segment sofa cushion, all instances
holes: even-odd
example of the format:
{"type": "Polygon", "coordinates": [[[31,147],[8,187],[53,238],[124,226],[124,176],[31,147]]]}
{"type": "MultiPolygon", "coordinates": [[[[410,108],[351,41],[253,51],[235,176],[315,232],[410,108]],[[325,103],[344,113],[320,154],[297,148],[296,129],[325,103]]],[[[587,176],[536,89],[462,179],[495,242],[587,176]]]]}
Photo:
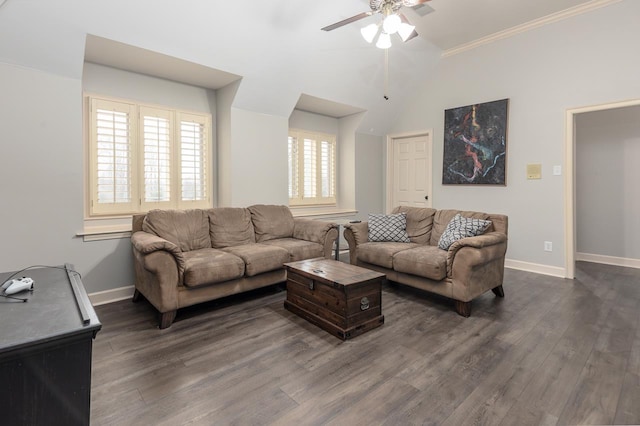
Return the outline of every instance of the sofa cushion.
{"type": "Polygon", "coordinates": [[[377,214],[368,214],[368,242],[398,242],[409,243],[410,240],[406,230],[406,213],[400,213],[391,215],[377,214]]]}
{"type": "Polygon", "coordinates": [[[245,267],[244,261],[238,257],[220,250],[211,248],[194,250],[184,253],[185,265],[185,270],[183,280],[184,285],[188,287],[195,287],[240,278],[244,275],[245,267]]]}
{"type": "Polygon", "coordinates": [[[277,246],[285,249],[289,254],[288,262],[290,262],[319,257],[323,257],[324,255],[323,245],[321,244],[309,241],[291,238],[283,238],[279,239],[264,241],[260,244],[277,246]]]}
{"type": "Polygon", "coordinates": [[[253,225],[251,219],[251,214],[249,210],[245,208],[215,208],[207,211],[209,219],[209,231],[212,248],[222,248],[247,244],[256,243],[253,225]]]}
{"type": "Polygon", "coordinates": [[[429,244],[433,225],[433,219],[437,209],[428,208],[401,206],[397,206],[391,213],[406,213],[406,228],[410,241],[419,244],[429,244]]]}
{"type": "Polygon", "coordinates": [[[482,219],[485,220],[489,218],[488,214],[480,212],[467,211],[451,210],[444,209],[446,210],[439,210],[435,213],[431,237],[429,244],[433,246],[437,246],[442,234],[453,217],[459,213],[462,217],[482,219]]]}
{"type": "Polygon", "coordinates": [[[398,252],[393,257],[393,269],[396,271],[419,276],[438,281],[444,279],[447,273],[446,263],[447,257],[447,252],[434,246],[427,245],[423,245],[418,247],[398,252]]]}
{"type": "Polygon", "coordinates": [[[243,260],[245,264],[245,274],[248,276],[254,276],[261,273],[279,269],[283,267],[283,264],[289,261],[289,253],[285,249],[278,247],[259,244],[247,244],[245,245],[228,247],[221,250],[237,256],[243,260]]]}
{"type": "Polygon", "coordinates": [[[173,243],[177,246],[184,252],[206,248],[211,248],[211,243],[209,235],[209,222],[207,214],[204,210],[198,209],[191,210],[152,210],[148,212],[143,222],[142,227],[143,231],[156,235],[173,243]]]}
{"type": "Polygon", "coordinates": [[[287,206],[271,205],[255,205],[248,208],[251,214],[251,217],[255,232],[256,242],[260,242],[280,238],[289,238],[293,236],[294,224],[294,220],[290,210],[287,206]]]}
{"type": "Polygon", "coordinates": [[[456,214],[449,223],[442,234],[438,244],[438,247],[443,250],[448,250],[449,248],[454,242],[463,238],[481,235],[492,223],[490,220],[486,220],[474,218],[463,218],[460,214],[456,214]]]}
{"type": "Polygon", "coordinates": [[[400,251],[411,249],[420,246],[414,243],[381,242],[368,242],[359,245],[357,250],[357,256],[358,260],[387,268],[392,270],[393,264],[393,256],[400,251]]]}

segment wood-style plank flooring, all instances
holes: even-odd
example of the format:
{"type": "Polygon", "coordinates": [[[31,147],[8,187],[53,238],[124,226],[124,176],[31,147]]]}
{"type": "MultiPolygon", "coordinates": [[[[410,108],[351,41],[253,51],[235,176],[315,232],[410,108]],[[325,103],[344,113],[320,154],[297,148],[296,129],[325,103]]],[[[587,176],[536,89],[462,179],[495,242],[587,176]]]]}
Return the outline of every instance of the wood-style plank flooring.
{"type": "Polygon", "coordinates": [[[180,310],[173,326],[159,331],[155,310],[146,302],[123,301],[95,308],[104,327],[94,340],[91,425],[221,425],[304,424],[359,425],[371,424],[512,425],[640,424],[640,270],[579,262],[575,281],[506,269],[504,300],[489,292],[474,301],[470,319],[456,315],[449,300],[400,286],[384,285],[383,294],[384,325],[345,343],[284,309],[285,292],[272,288],[180,310]]]}

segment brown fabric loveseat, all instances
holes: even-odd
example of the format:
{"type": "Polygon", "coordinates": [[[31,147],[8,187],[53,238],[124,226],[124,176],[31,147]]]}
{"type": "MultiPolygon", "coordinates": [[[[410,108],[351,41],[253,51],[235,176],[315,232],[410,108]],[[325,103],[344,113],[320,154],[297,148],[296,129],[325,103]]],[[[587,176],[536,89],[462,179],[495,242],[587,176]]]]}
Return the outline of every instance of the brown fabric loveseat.
{"type": "Polygon", "coordinates": [[[161,313],[159,328],[166,328],[171,325],[179,308],[286,281],[284,263],[318,257],[330,258],[334,242],[338,236],[337,225],[333,223],[293,217],[287,206],[255,205],[247,208],[223,208],[182,210],[153,210],[147,213],[133,216],[131,243],[133,248],[136,279],[134,301],[143,296],[161,313]]]}
{"type": "Polygon", "coordinates": [[[405,207],[401,206],[394,209],[392,213],[406,213],[406,229],[410,242],[368,242],[368,222],[345,224],[344,236],[349,244],[350,263],[385,273],[388,280],[431,292],[453,299],[457,313],[468,318],[471,312],[471,300],[491,289],[498,297],[504,297],[503,285],[505,254],[507,249],[508,231],[508,218],[504,215],[452,210],[439,210],[428,208],[405,207]],[[483,234],[457,240],[445,251],[438,247],[439,240],[452,218],[459,213],[465,218],[490,220],[491,224],[483,234]]]}

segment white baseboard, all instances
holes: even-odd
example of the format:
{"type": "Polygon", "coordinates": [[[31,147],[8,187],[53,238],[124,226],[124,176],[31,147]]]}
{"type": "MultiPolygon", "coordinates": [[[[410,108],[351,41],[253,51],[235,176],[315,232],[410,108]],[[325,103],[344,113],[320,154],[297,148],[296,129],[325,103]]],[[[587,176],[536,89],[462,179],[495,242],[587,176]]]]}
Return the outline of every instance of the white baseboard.
{"type": "Polygon", "coordinates": [[[594,254],[582,253],[576,253],[576,260],[580,261],[584,261],[625,267],[636,268],[640,268],[640,259],[625,258],[619,257],[610,256],[594,254]]]}
{"type": "Polygon", "coordinates": [[[512,269],[520,270],[530,272],[562,278],[566,278],[566,273],[565,268],[546,265],[527,262],[507,259],[505,261],[505,267],[512,269]]]}
{"type": "Polygon", "coordinates": [[[128,299],[133,297],[134,291],[134,286],[128,286],[87,294],[93,306],[97,306],[118,301],[128,299]]]}

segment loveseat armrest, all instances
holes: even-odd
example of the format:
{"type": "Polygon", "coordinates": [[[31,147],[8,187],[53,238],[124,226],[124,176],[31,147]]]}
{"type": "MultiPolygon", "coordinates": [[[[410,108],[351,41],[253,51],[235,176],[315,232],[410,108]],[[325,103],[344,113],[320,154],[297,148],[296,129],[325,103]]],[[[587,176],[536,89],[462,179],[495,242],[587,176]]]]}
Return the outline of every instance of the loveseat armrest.
{"type": "Polygon", "coordinates": [[[294,223],[293,238],[318,243],[323,245],[323,253],[326,258],[330,258],[334,244],[338,236],[338,224],[331,222],[305,218],[294,218],[294,223]]]}
{"type": "Polygon", "coordinates": [[[185,269],[185,263],[183,254],[179,247],[173,243],[160,237],[144,231],[137,231],[132,234],[131,238],[131,242],[134,250],[138,252],[143,258],[146,256],[156,252],[163,251],[173,256],[177,264],[179,277],[182,277],[185,269]]]}
{"type": "Polygon", "coordinates": [[[464,238],[454,242],[449,248],[447,252],[447,274],[450,278],[453,274],[453,268],[471,268],[500,258],[504,259],[507,247],[507,235],[500,232],[491,232],[477,236],[464,238]],[[464,260],[455,261],[456,257],[461,251],[465,251],[464,260]]]}
{"type": "Polygon", "coordinates": [[[349,246],[350,264],[357,265],[357,251],[358,245],[368,242],[368,221],[356,223],[348,223],[344,225],[344,230],[343,234],[349,246]]]}

